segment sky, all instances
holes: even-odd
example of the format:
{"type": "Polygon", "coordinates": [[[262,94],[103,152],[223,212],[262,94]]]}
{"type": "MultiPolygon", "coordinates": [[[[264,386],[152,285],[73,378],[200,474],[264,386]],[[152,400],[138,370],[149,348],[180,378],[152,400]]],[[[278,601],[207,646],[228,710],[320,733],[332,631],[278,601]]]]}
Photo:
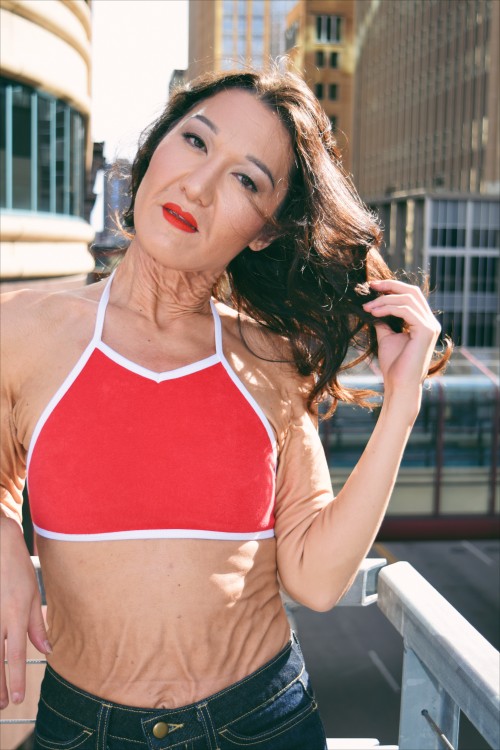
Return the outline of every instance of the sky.
{"type": "Polygon", "coordinates": [[[187,68],[188,42],[188,0],[95,0],[92,4],[92,112],[91,125],[93,141],[105,141],[105,157],[109,163],[116,158],[133,158],[140,133],[160,114],[168,97],[168,86],[173,68],[187,68]]]}

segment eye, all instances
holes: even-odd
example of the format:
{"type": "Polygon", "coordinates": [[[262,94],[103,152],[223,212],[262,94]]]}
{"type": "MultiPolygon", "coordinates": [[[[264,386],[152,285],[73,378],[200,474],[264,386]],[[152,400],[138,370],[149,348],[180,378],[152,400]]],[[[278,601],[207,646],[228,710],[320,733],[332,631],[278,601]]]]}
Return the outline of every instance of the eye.
{"type": "Polygon", "coordinates": [[[237,178],[245,189],[255,193],[258,192],[257,186],[251,178],[244,174],[236,174],[237,178]]]}
{"type": "Polygon", "coordinates": [[[200,137],[193,133],[185,132],[182,136],[186,142],[194,148],[206,151],[206,146],[204,142],[200,137]]]}

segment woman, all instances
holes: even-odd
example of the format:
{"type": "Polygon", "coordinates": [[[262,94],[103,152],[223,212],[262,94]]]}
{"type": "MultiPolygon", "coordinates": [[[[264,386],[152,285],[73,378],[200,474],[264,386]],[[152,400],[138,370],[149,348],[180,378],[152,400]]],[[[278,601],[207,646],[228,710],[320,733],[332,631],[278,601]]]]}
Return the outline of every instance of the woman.
{"type": "Polygon", "coordinates": [[[3,391],[2,645],[9,661],[8,685],[2,670],[1,704],[24,699],[25,634],[48,658],[36,727],[36,748],[201,748],[323,749],[326,741],[298,645],[290,631],[280,598],[280,586],[301,603],[318,610],[330,609],[348,586],[373,541],[388,502],[408,436],[419,409],[423,379],[446,360],[431,362],[439,328],[420,290],[393,278],[377,251],[381,233],[343,173],[327,118],[305,84],[293,75],[240,73],[202,78],[174,95],[164,114],[147,133],[133,165],[131,206],[125,218],[131,234],[130,248],[111,279],[74,292],[47,294],[22,292],[6,296],[3,315],[4,377],[3,391]],[[386,389],[379,419],[360,461],[335,500],[316,425],[317,402],[326,396],[360,402],[366,394],[350,394],[336,379],[350,342],[364,347],[362,357],[377,351],[386,389]],[[48,634],[43,623],[33,569],[19,529],[21,491],[27,464],[32,512],[48,600],[48,634]]]}

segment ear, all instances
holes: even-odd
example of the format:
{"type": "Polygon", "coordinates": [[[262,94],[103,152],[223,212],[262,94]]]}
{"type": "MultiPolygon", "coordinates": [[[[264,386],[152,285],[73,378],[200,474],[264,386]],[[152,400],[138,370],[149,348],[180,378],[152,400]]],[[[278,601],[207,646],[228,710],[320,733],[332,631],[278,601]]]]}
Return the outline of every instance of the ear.
{"type": "Polygon", "coordinates": [[[258,252],[266,248],[277,238],[278,234],[264,229],[258,237],[250,243],[249,243],[248,247],[254,252],[258,252]]]}

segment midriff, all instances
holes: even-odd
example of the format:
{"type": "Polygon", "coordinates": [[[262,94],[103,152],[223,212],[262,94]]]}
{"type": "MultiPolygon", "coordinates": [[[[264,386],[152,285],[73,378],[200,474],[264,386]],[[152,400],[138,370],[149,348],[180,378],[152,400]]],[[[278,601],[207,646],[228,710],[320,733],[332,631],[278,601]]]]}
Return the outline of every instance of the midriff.
{"type": "Polygon", "coordinates": [[[183,539],[161,539],[100,542],[64,542],[38,537],[37,542],[46,588],[49,638],[54,650],[48,659],[50,665],[63,677],[80,688],[107,700],[132,706],[151,708],[174,708],[200,700],[243,678],[271,659],[290,639],[290,628],[281,603],[276,572],[276,539],[257,541],[234,541],[183,539]]]}

